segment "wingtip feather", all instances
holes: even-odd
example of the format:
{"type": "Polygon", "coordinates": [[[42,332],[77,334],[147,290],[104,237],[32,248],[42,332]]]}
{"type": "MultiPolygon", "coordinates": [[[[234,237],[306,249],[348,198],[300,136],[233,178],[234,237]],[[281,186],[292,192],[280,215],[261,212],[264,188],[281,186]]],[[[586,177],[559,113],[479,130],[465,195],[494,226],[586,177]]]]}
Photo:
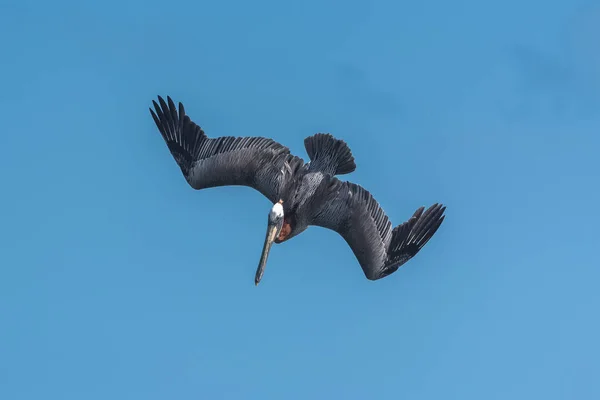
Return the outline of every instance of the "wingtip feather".
{"type": "Polygon", "coordinates": [[[438,230],[445,218],[444,213],[447,207],[442,204],[436,203],[425,210],[425,207],[418,208],[410,219],[404,223],[394,228],[388,252],[388,261],[386,266],[385,275],[389,274],[395,271],[402,265],[415,256],[432,237],[438,230]]]}

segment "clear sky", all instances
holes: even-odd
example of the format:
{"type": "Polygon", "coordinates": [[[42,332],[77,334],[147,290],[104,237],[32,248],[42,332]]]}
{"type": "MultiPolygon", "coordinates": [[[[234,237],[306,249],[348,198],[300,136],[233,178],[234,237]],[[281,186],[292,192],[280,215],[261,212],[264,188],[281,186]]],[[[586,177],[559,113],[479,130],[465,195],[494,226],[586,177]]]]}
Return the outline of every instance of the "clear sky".
{"type": "Polygon", "coordinates": [[[599,246],[600,106],[600,5],[592,1],[510,0],[492,3],[473,0],[412,2],[384,1],[154,1],[51,2],[7,0],[0,11],[0,114],[2,122],[0,147],[0,398],[8,400],[205,399],[600,399],[599,246]],[[404,221],[420,206],[442,201],[448,207],[445,223],[420,254],[391,276],[376,282],[367,281],[347,244],[336,233],[315,227],[272,250],[263,282],[256,288],[253,281],[271,204],[257,192],[243,186],[194,191],[187,185],[147,111],[158,94],[184,103],[190,116],[211,135],[257,135],[273,137],[304,158],[303,138],[319,131],[330,132],[348,142],[359,168],[346,178],[370,190],[396,225],[404,221]]]}

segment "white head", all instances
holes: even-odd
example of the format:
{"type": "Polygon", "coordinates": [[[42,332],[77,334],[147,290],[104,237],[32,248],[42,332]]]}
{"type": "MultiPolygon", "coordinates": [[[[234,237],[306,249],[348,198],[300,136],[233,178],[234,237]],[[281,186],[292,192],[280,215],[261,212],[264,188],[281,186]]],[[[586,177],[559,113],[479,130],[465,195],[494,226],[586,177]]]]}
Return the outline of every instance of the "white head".
{"type": "Polygon", "coordinates": [[[284,220],[283,200],[280,200],[274,204],[269,213],[268,220],[268,226],[264,246],[256,273],[255,278],[255,283],[257,286],[262,277],[270,249],[273,242],[281,230],[284,220]]]}
{"type": "Polygon", "coordinates": [[[269,216],[269,224],[274,223],[276,224],[278,222],[282,219],[283,219],[284,213],[282,203],[282,201],[275,203],[270,211],[269,216]]]}

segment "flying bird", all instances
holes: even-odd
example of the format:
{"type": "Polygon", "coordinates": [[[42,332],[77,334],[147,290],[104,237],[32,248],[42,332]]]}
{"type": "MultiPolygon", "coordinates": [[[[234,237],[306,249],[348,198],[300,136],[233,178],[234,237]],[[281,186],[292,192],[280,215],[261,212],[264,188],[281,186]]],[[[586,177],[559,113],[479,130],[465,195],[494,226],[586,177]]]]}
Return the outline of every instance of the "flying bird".
{"type": "Polygon", "coordinates": [[[287,147],[269,138],[224,136],[211,138],[187,115],[181,102],[177,106],[169,96],[166,101],[158,95],[158,103],[153,100],[154,110],[149,110],[162,136],[188,184],[195,190],[230,185],[252,187],[274,203],[269,213],[266,236],[255,277],[256,286],[261,281],[272,244],[285,242],[305,231],[310,226],[319,226],[338,232],[351,248],[367,279],[378,280],[391,274],[417,254],[436,232],[445,218],[445,206],[437,203],[426,209],[420,206],[406,222],[394,227],[381,207],[369,191],[354,183],[340,180],[337,176],[352,173],[356,168],[355,160],[347,144],[328,133],[317,133],[304,139],[304,144],[310,162],[292,154],[287,147]]]}

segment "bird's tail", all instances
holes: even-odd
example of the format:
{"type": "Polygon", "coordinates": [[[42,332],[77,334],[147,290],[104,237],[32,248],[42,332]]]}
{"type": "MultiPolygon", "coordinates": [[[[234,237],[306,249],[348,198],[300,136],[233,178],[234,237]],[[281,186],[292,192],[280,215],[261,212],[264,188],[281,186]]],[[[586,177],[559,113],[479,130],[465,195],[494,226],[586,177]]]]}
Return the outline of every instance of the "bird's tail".
{"type": "Polygon", "coordinates": [[[386,275],[393,273],[402,265],[415,256],[431,238],[436,232],[445,218],[444,212],[446,207],[441,204],[436,203],[424,211],[424,207],[418,208],[409,220],[393,229],[392,234],[392,238],[388,250],[388,257],[386,263],[386,275]]]}
{"type": "Polygon", "coordinates": [[[337,139],[330,134],[324,133],[318,133],[308,137],[304,141],[306,151],[311,161],[312,167],[332,175],[339,175],[351,173],[357,168],[351,151],[349,147],[343,140],[337,139]]]}
{"type": "Polygon", "coordinates": [[[180,101],[178,111],[175,104],[168,95],[166,103],[161,96],[157,96],[159,104],[153,100],[153,104],[156,112],[150,108],[150,112],[171,153],[185,176],[187,177],[189,171],[193,164],[200,156],[201,145],[207,137],[203,130],[186,115],[183,104],[180,101]]]}

